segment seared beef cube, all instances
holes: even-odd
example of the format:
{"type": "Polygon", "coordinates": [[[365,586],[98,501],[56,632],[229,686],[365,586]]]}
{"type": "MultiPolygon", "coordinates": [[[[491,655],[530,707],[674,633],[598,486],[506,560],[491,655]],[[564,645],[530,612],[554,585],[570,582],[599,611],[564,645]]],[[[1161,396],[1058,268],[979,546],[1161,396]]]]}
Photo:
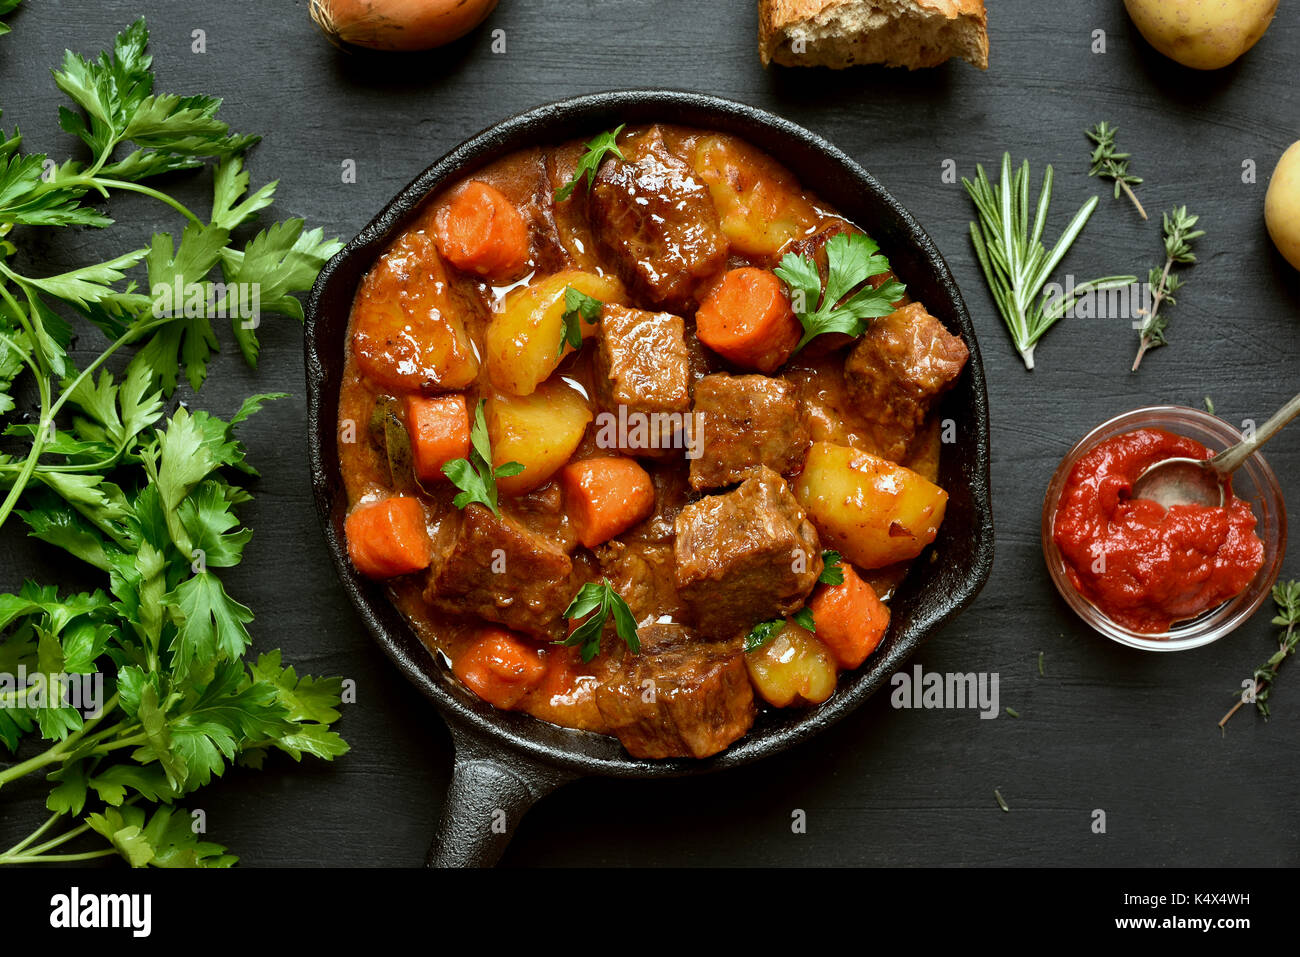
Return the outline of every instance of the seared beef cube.
{"type": "Polygon", "coordinates": [[[627,602],[635,621],[639,624],[646,622],[656,623],[662,617],[680,623],[688,612],[676,588],[674,551],[671,544],[639,543],[626,543],[617,540],[599,549],[598,556],[602,575],[608,578],[615,591],[627,602]]]}
{"type": "Polygon", "coordinates": [[[689,361],[684,335],[684,323],[681,317],[607,305],[600,320],[599,345],[596,355],[596,395],[603,409],[614,417],[612,434],[606,436],[599,430],[596,438],[603,449],[615,448],[636,455],[656,456],[658,450],[682,447],[679,434],[684,414],[689,411],[688,369],[689,361]]]}
{"type": "Polygon", "coordinates": [[[901,461],[937,399],[955,383],[970,354],[961,338],[951,333],[919,303],[912,303],[884,318],[874,320],[846,360],[845,377],[849,392],[864,417],[876,426],[877,441],[885,458],[901,461]]]}
{"type": "Polygon", "coordinates": [[[783,379],[757,375],[732,376],[720,373],[703,378],[695,385],[693,410],[702,439],[700,456],[690,461],[690,485],[697,490],[719,488],[741,481],[755,466],[764,465],[784,475],[792,475],[800,470],[809,442],[808,432],[801,419],[793,387],[783,379]]]}
{"type": "Polygon", "coordinates": [[[451,540],[443,559],[435,567],[424,597],[434,606],[450,613],[474,615],[542,639],[553,640],[563,637],[565,631],[561,616],[575,592],[572,561],[562,548],[510,518],[496,516],[482,505],[472,504],[464,509],[459,524],[450,531],[451,540]]]}
{"type": "Polygon", "coordinates": [[[567,201],[555,200],[555,192],[571,180],[577,171],[577,164],[587,150],[580,144],[571,144],[556,150],[547,150],[545,155],[544,184],[545,195],[539,198],[541,213],[538,223],[541,238],[536,242],[558,253],[558,258],[545,257],[538,260],[545,274],[557,272],[564,268],[574,268],[595,272],[600,266],[597,247],[588,213],[588,192],[585,187],[574,189],[567,201]]]}
{"type": "Polygon", "coordinates": [[[622,670],[600,686],[596,693],[596,704],[609,729],[633,757],[655,759],[679,757],[702,758],[718,753],[750,730],[755,714],[753,691],[738,642],[729,644],[700,642],[690,632],[670,626],[650,626],[643,630],[643,654],[624,656],[622,670]]]}
{"type": "Polygon", "coordinates": [[[575,530],[564,508],[562,489],[558,481],[553,480],[527,493],[513,497],[510,501],[511,516],[528,531],[538,534],[561,547],[563,551],[571,555],[578,546],[575,530]]]}
{"type": "Polygon", "coordinates": [[[781,617],[801,608],[823,568],[819,536],[783,479],[773,470],[761,465],[738,488],[726,494],[709,496],[685,507],[677,516],[675,548],[676,578],[679,592],[694,613],[697,628],[709,638],[728,639],[747,632],[758,622],[781,617]]]}
{"type": "Polygon", "coordinates": [[[616,264],[622,278],[633,290],[654,304],[676,311],[688,311],[695,305],[697,285],[724,268],[728,250],[708,188],[694,177],[692,167],[668,151],[660,130],[656,127],[620,145],[624,160],[612,157],[603,163],[595,178],[589,201],[594,231],[616,264]]]}

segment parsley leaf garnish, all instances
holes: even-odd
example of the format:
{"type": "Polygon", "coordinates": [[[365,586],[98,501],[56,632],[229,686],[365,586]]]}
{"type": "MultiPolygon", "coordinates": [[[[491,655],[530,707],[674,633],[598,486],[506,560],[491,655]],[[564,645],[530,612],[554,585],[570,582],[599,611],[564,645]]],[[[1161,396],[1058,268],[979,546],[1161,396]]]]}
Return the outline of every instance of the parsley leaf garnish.
{"type": "MultiPolygon", "coordinates": [[[[780,631],[787,623],[787,619],[774,619],[756,624],[747,636],[743,644],[743,652],[748,653],[756,651],[767,645],[780,631]]],[[[816,627],[812,612],[809,607],[804,607],[794,614],[789,620],[810,632],[816,632],[816,627]]]]}
{"type": "Polygon", "coordinates": [[[822,554],[824,567],[818,579],[819,583],[831,585],[839,585],[844,583],[844,572],[841,564],[842,556],[837,550],[824,550],[822,554]]]}
{"type": "Polygon", "coordinates": [[[456,508],[463,509],[472,503],[482,504],[499,517],[497,478],[514,476],[524,472],[525,466],[518,462],[508,462],[494,469],[492,465],[492,451],[484,414],[485,399],[480,399],[475,410],[475,420],[471,430],[471,447],[469,459],[456,459],[445,464],[441,469],[461,492],[452,500],[456,508]]]}
{"type": "Polygon", "coordinates": [[[561,339],[557,354],[563,355],[566,346],[571,346],[576,350],[582,347],[582,333],[580,323],[585,321],[588,325],[595,325],[601,317],[604,303],[572,287],[567,287],[565,291],[565,310],[563,314],[563,326],[561,339]]]}
{"type": "Polygon", "coordinates": [[[795,351],[800,350],[818,335],[836,332],[858,337],[866,330],[866,319],[886,316],[895,311],[894,303],[904,295],[906,286],[892,278],[876,289],[866,281],[889,270],[889,260],[878,252],[878,244],[865,234],[838,233],[826,243],[827,276],[824,288],[817,262],[812,255],[786,254],[774,272],[789,288],[794,311],[805,331],[795,351]]]}
{"type": "Polygon", "coordinates": [[[601,636],[606,623],[612,614],[616,632],[633,654],[639,654],[641,649],[636,624],[629,607],[623,598],[617,594],[607,578],[598,583],[592,581],[582,586],[562,616],[568,620],[587,619],[564,640],[555,643],[571,647],[580,647],[584,662],[589,662],[599,653],[601,636]]]}
{"type": "Polygon", "coordinates": [[[579,185],[586,179],[588,190],[592,187],[597,171],[607,154],[612,154],[620,159],[624,158],[616,140],[627,124],[622,124],[612,131],[602,133],[586,144],[586,151],[577,163],[573,177],[564,185],[555,191],[555,199],[562,202],[568,200],[579,185]]]}
{"type": "Polygon", "coordinates": [[[801,627],[811,632],[816,632],[816,626],[811,608],[805,607],[794,614],[790,619],[801,627]]]}
{"type": "Polygon", "coordinates": [[[746,638],[743,647],[744,653],[750,653],[758,650],[770,642],[785,624],[784,618],[757,623],[746,638]]]}

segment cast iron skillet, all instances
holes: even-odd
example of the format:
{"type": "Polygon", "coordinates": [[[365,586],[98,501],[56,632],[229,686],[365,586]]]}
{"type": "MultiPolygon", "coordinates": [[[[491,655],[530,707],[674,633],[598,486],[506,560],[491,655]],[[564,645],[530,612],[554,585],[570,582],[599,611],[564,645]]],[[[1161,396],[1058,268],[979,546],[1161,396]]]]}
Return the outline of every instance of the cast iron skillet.
{"type": "Polygon", "coordinates": [[[989,425],[985,383],[974,328],[948,267],[925,232],[901,205],[853,160],[821,138],[781,118],[748,106],[701,94],[669,91],[618,91],[584,96],[536,108],[496,125],[465,142],[417,177],[322,271],[308,302],[305,342],[312,482],[325,537],[345,590],[371,634],[397,666],[445,715],[456,747],[453,777],[428,861],[431,866],[484,866],[496,863],[524,812],[541,797],[570,780],[588,775],[640,778],[697,774],[743,765],[791,748],[840,720],[873,694],[927,638],[969,603],[988,579],[994,554],[989,479],[989,425]],[[496,710],[470,694],[424,646],[385,597],[382,587],[359,576],[348,562],[342,528],[347,501],[338,461],[336,421],[350,308],[360,281],[390,242],[412,221],[422,201],[449,182],[518,149],[588,137],[619,124],[657,121],[740,135],[785,164],[807,187],[872,233],[913,295],[951,330],[961,333],[972,355],[960,382],[946,399],[941,413],[955,422],[956,442],[943,448],[940,482],[951,497],[932,559],[923,553],[892,601],[892,628],[865,668],[843,675],[835,695],[820,707],[763,712],[748,735],[720,755],[702,761],[633,759],[613,737],[566,730],[523,714],[496,710]]]}

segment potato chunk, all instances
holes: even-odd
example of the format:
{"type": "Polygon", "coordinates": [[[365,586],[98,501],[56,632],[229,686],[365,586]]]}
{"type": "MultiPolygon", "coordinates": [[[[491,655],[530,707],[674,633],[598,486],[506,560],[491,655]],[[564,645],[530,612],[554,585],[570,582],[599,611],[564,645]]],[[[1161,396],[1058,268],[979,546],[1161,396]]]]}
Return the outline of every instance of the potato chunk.
{"type": "Polygon", "coordinates": [[[913,471],[866,452],[823,442],[813,443],[803,471],[794,483],[794,493],[827,545],[862,569],[875,569],[916,557],[936,536],[944,515],[948,494],[913,471]]]}
{"type": "Polygon", "coordinates": [[[485,412],[495,466],[514,461],[524,465],[525,471],[515,476],[498,478],[497,484],[502,494],[519,495],[537,488],[549,480],[569,459],[581,441],[592,414],[586,399],[576,390],[560,379],[543,383],[529,396],[494,395],[488,399],[485,412]]]}
{"type": "Polygon", "coordinates": [[[734,250],[751,255],[775,256],[787,243],[807,233],[818,221],[814,209],[801,194],[798,185],[787,172],[767,156],[732,138],[714,135],[701,138],[697,147],[694,165],[696,173],[707,186],[719,216],[721,228],[734,250]]]}
{"type": "Polygon", "coordinates": [[[788,620],[774,638],[762,647],[745,655],[746,663],[752,684],[760,697],[775,707],[818,704],[828,699],[835,690],[838,673],[833,654],[814,634],[788,620]]]}
{"type": "MultiPolygon", "coordinates": [[[[605,303],[622,303],[626,296],[623,285],[616,277],[570,269],[545,277],[507,295],[502,312],[490,319],[485,336],[485,351],[490,379],[496,389],[515,395],[531,395],[540,383],[546,380],[565,357],[575,350],[567,344],[559,351],[563,335],[566,291],[569,287],[605,303]]],[[[579,323],[584,339],[595,334],[599,325],[579,323]]]]}
{"type": "Polygon", "coordinates": [[[478,371],[478,359],[448,285],[445,267],[431,239],[422,231],[404,234],[365,277],[353,309],[352,344],[359,368],[367,378],[384,387],[405,392],[435,392],[459,390],[473,383],[478,371]]]}

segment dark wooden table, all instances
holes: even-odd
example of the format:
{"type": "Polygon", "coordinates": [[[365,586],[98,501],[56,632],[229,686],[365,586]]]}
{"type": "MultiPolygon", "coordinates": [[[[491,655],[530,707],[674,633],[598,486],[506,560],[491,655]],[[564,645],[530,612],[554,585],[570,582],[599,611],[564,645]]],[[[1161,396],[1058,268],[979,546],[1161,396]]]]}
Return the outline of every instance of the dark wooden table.
{"type": "MultiPolygon", "coordinates": [[[[925,72],[762,70],[756,54],[754,0],[504,0],[489,25],[505,31],[507,52],[494,56],[487,31],[427,56],[383,57],[341,54],[313,30],[305,0],[30,0],[0,44],[0,97],[6,128],[20,123],[32,149],[71,150],[54,122],[60,98],[48,74],[66,47],[91,55],[143,11],[151,26],[160,90],[221,95],[233,127],[267,136],[249,160],[255,182],[282,178],[276,211],[349,237],[416,173],[465,137],[518,110],[574,94],[613,88],[682,86],[771,109],[829,138],[869,168],[926,225],[961,282],[980,333],[991,390],[998,556],[992,580],[974,606],[915,659],[928,670],[998,672],[1002,703],[1021,715],[982,721],[974,711],[895,711],[884,694],[816,741],[770,762],[726,775],[653,783],[583,780],[544,800],[527,818],[504,861],[510,865],[1276,865],[1300,863],[1295,797],[1300,790],[1300,664],[1280,681],[1269,723],[1242,712],[1223,735],[1216,725],[1235,689],[1275,648],[1267,613],[1214,646],[1171,656],[1126,651],[1089,632],[1054,594],[1038,544],[1041,494],[1063,452],[1098,422],[1141,404],[1201,404],[1207,394],[1227,421],[1262,420],[1296,390],[1300,335],[1298,275],[1271,249],[1261,218],[1267,178],[1278,156],[1300,133],[1300,94],[1294,81],[1300,18],[1287,7],[1259,46],[1237,65],[1206,76],[1181,69],[1152,52],[1130,26],[1119,2],[991,0],[991,69],[983,74],[961,62],[925,72]],[[1023,370],[986,292],[966,235],[971,208],[961,187],[943,179],[947,159],[965,176],[1011,152],[1057,169],[1054,233],[1090,194],[1104,195],[1094,221],[1060,271],[1080,277],[1146,270],[1160,255],[1159,232],[1087,175],[1085,128],[1103,118],[1119,125],[1152,213],[1186,202],[1209,231],[1172,319],[1171,346],[1150,354],[1139,375],[1128,372],[1136,340],[1127,320],[1066,320],[1040,345],[1036,372],[1023,370]],[[807,834],[790,832],[794,809],[807,812],[807,834]],[[356,160],[356,184],[341,183],[341,163],[356,160]],[[192,31],[206,30],[206,54],[192,53],[192,31]],[[1106,811],[1106,834],[1092,833],[1093,810],[1106,811]],[[1106,53],[1092,53],[1094,29],[1106,31],[1106,53]],[[1258,182],[1242,183],[1245,161],[1257,164],[1258,182]]],[[[335,582],[308,493],[300,330],[283,320],[265,327],[262,369],[250,373],[226,344],[197,403],[228,415],[250,391],[292,390],[242,431],[263,476],[244,515],[257,534],[227,588],[256,611],[256,647],[280,647],[301,670],[355,678],[359,697],[341,723],[354,751],[334,766],[274,760],[264,773],[235,771],[190,801],[208,813],[209,833],[253,865],[419,865],[449,777],[450,741],[440,719],[369,642],[335,582]]],[[[5,531],[0,587],[67,579],[53,552],[27,545],[15,522],[5,531]]],[[[42,818],[43,786],[8,789],[0,800],[0,839],[26,833],[42,818]]],[[[89,231],[32,247],[49,269],[117,250],[89,231]]],[[[149,203],[115,204],[126,233],[178,228],[149,203]]],[[[1268,451],[1288,493],[1297,493],[1300,433],[1292,432],[1268,451]]]]}

